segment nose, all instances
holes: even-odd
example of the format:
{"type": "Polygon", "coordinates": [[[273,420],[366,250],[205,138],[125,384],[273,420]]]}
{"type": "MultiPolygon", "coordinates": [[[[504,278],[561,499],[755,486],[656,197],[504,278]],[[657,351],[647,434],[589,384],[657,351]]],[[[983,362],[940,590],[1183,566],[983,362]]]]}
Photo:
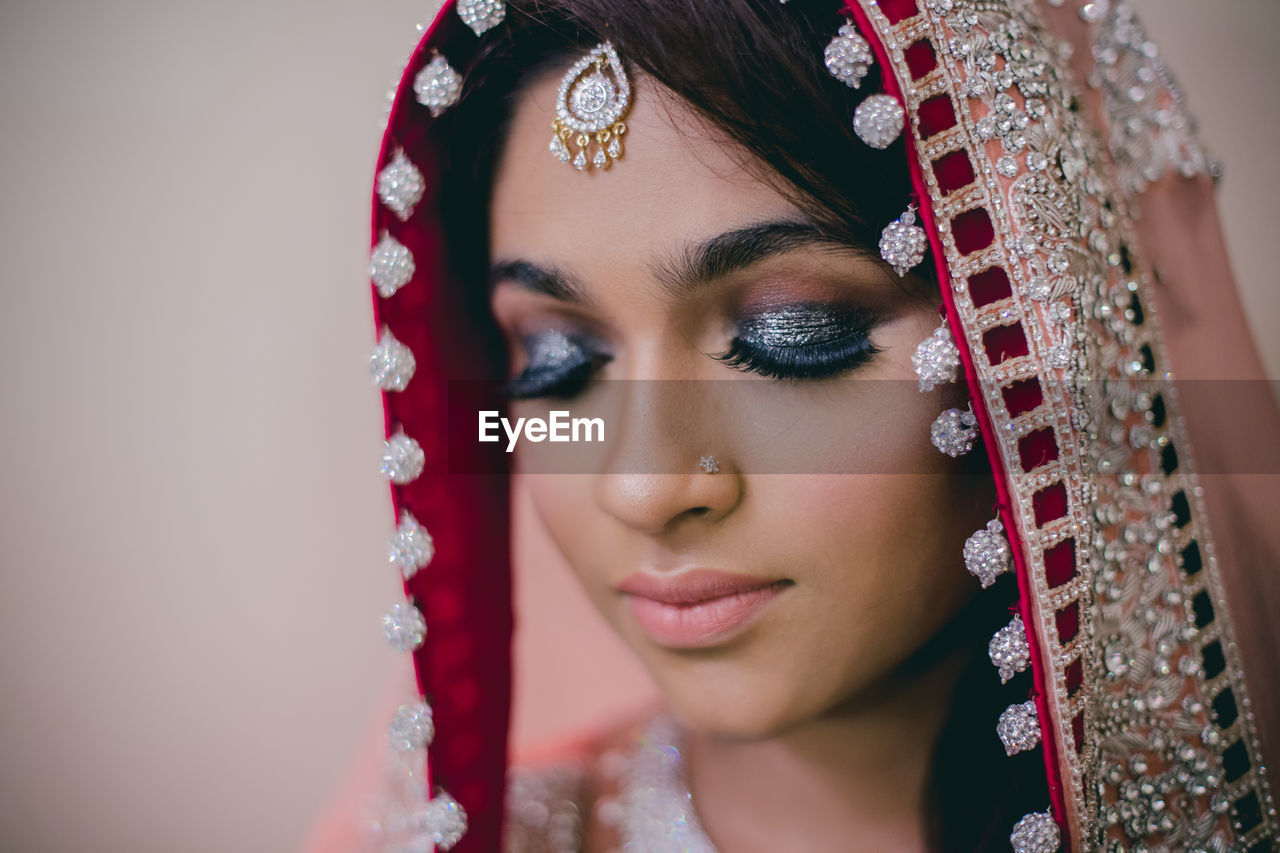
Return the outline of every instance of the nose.
{"type": "Polygon", "coordinates": [[[742,500],[744,483],[727,442],[715,442],[717,416],[709,398],[711,382],[676,380],[628,381],[622,408],[621,431],[606,469],[595,477],[594,498],[602,510],[628,527],[653,536],[671,535],[680,530],[710,527],[733,512],[742,500]]]}
{"type": "Polygon", "coordinates": [[[712,525],[732,512],[741,499],[741,477],[722,463],[719,472],[708,474],[698,467],[694,458],[689,461],[694,473],[606,473],[598,476],[595,499],[605,512],[632,529],[654,536],[671,534],[691,527],[712,525]]]}

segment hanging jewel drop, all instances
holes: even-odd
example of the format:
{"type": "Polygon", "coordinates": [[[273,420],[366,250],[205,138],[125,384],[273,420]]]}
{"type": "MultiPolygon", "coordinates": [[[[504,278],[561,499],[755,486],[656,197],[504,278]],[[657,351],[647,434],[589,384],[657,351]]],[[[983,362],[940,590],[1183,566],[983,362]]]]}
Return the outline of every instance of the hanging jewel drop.
{"type": "Polygon", "coordinates": [[[946,383],[954,382],[960,365],[960,356],[958,348],[953,340],[948,325],[944,322],[927,338],[918,345],[911,359],[913,367],[918,377],[918,386],[921,392],[928,392],[936,386],[946,383]]]}
{"type": "Polygon", "coordinates": [[[457,14],[470,29],[478,36],[505,20],[506,9],[504,0],[459,0],[456,7],[457,14]]]}
{"type": "Polygon", "coordinates": [[[927,247],[927,238],[923,229],[916,225],[915,208],[913,204],[897,219],[892,222],[883,230],[879,244],[880,255],[902,277],[911,269],[923,261],[927,247]]]}
{"type": "Polygon", "coordinates": [[[853,125],[855,132],[861,140],[872,148],[885,149],[899,137],[904,126],[905,112],[901,103],[894,97],[884,94],[869,95],[855,110],[853,125]]]}
{"type": "Polygon", "coordinates": [[[847,22],[838,28],[838,33],[824,49],[824,61],[828,70],[834,77],[852,88],[859,88],[863,79],[867,74],[874,60],[869,44],[852,22],[847,22]]]}

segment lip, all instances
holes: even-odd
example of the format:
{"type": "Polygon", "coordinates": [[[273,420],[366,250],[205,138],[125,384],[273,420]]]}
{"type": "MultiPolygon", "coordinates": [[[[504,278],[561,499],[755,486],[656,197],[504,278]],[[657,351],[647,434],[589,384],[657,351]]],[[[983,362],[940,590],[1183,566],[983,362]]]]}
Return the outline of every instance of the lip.
{"type": "Polygon", "coordinates": [[[726,642],[753,621],[792,582],[781,579],[768,579],[707,569],[696,569],[669,575],[657,575],[646,572],[632,574],[618,585],[618,590],[626,596],[633,615],[643,630],[659,645],[679,649],[707,648],[726,642]]]}

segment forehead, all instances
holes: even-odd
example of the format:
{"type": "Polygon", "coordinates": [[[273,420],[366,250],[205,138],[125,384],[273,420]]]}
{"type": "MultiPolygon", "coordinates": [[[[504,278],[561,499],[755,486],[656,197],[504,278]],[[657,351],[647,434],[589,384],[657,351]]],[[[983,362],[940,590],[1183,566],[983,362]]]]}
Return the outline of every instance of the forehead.
{"type": "Polygon", "coordinates": [[[624,156],[607,169],[579,171],[555,159],[549,151],[560,74],[552,72],[527,90],[516,104],[509,137],[497,169],[490,218],[491,244],[495,257],[516,256],[609,265],[626,264],[670,250],[677,243],[695,242],[719,234],[726,226],[800,215],[795,205],[761,179],[765,166],[697,115],[685,103],[645,75],[632,80],[632,106],[625,119],[624,156]]]}

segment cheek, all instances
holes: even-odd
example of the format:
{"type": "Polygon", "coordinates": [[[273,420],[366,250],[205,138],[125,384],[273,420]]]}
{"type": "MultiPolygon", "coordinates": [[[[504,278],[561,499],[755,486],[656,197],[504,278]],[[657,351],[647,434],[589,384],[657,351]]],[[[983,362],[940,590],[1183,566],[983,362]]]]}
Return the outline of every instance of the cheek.
{"type": "Polygon", "coordinates": [[[816,550],[812,564],[820,567],[820,584],[877,594],[859,595],[859,606],[870,606],[897,593],[927,591],[929,584],[953,578],[967,582],[960,551],[965,537],[983,523],[989,513],[983,507],[984,489],[979,481],[959,475],[856,475],[795,479],[790,488],[779,487],[771,500],[780,515],[779,529],[788,530],[793,541],[808,543],[805,550],[816,550]]]}
{"type": "Polygon", "coordinates": [[[600,607],[608,587],[610,567],[604,564],[601,555],[617,552],[611,547],[605,518],[592,499],[590,475],[522,474],[522,479],[538,518],[549,536],[591,599],[600,607]]]}
{"type": "Polygon", "coordinates": [[[787,611],[788,624],[780,635],[792,637],[778,653],[778,673],[790,672],[795,680],[792,712],[811,713],[856,692],[890,673],[951,620],[977,592],[977,585],[965,570],[961,553],[964,539],[987,518],[986,487],[975,478],[940,475],[854,475],[814,478],[786,478],[790,483],[778,483],[765,514],[774,515],[774,531],[794,544],[793,558],[797,569],[797,607],[787,611]]]}
{"type": "Polygon", "coordinates": [[[989,475],[981,467],[982,446],[956,461],[942,454],[929,442],[929,423],[950,401],[937,394],[919,394],[912,382],[894,381],[879,384],[892,396],[888,421],[865,408],[843,419],[851,439],[843,454],[847,470],[870,470],[876,473],[768,478],[755,493],[757,522],[790,544],[806,601],[793,628],[799,643],[819,650],[820,657],[841,662],[828,689],[849,689],[885,673],[941,629],[974,594],[978,586],[963,567],[963,541],[992,517],[996,494],[989,475]],[[872,467],[856,461],[863,457],[877,460],[872,467]]]}

